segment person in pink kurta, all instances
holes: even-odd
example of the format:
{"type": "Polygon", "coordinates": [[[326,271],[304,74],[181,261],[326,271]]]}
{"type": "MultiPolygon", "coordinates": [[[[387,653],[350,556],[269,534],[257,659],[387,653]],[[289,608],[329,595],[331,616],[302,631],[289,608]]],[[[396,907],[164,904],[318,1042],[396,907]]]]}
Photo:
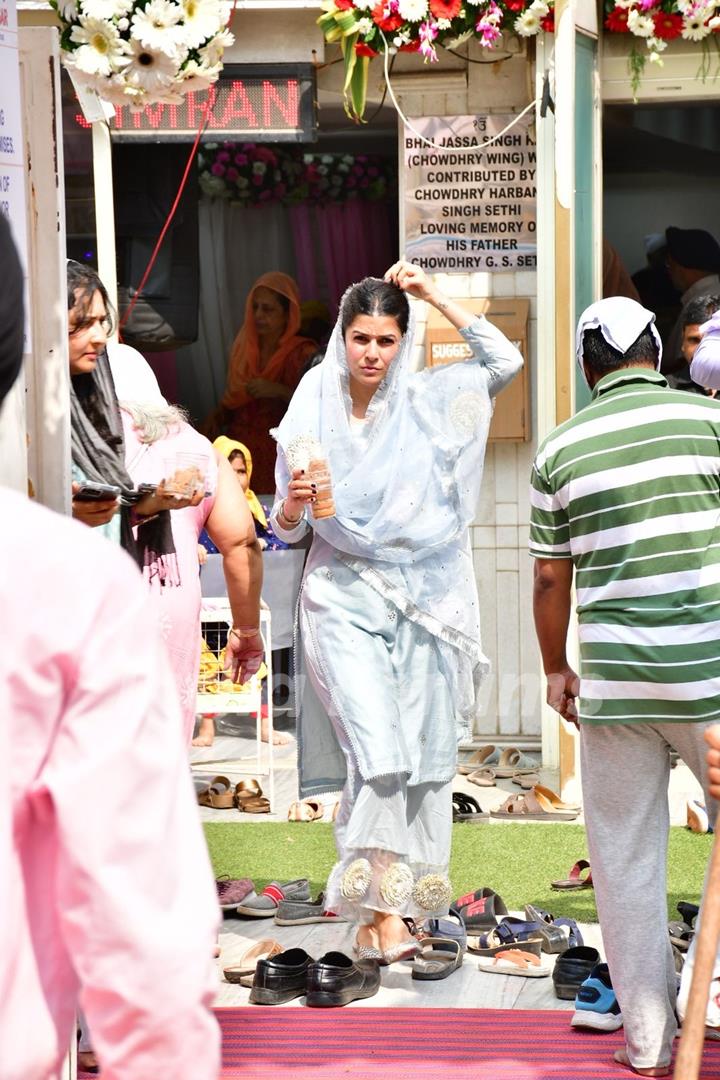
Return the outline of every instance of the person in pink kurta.
{"type": "Polygon", "coordinates": [[[172,512],[171,519],[180,585],[172,587],[162,585],[157,577],[151,578],[149,568],[145,568],[144,574],[157,609],[160,629],[168,650],[183,713],[183,730],[187,745],[191,742],[195,720],[197,685],[201,643],[200,620],[201,594],[197,546],[199,537],[212,513],[215,504],[217,485],[217,459],[209,441],[184,422],[169,426],[163,437],[151,443],[141,441],[142,432],[136,427],[133,416],[140,420],[143,407],[121,407],[125,441],[127,470],[135,483],[157,483],[167,475],[166,460],[175,453],[194,453],[203,459],[207,496],[198,506],[191,506],[172,512]]]}
{"type": "MultiPolygon", "coordinates": [[[[105,1080],[142,1080],[163,1075],[178,1080],[215,1080],[219,1070],[219,1032],[210,1010],[215,984],[212,955],[219,914],[213,880],[189,778],[176,694],[162,643],[148,611],[147,589],[130,557],[86,527],[37,506],[19,494],[0,487],[0,514],[4,523],[0,567],[0,603],[5,631],[0,658],[0,1072],[1,1080],[57,1080],[72,1035],[74,1014],[80,1002],[93,1029],[105,1080]]],[[[5,218],[0,214],[0,263],[4,271],[0,296],[0,406],[18,374],[22,352],[22,274],[5,218]]]]}

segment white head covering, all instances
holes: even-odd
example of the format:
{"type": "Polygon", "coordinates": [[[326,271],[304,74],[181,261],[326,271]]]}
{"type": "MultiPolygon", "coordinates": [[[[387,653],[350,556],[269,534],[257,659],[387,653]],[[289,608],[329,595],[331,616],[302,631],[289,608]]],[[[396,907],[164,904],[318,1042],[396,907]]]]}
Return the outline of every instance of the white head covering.
{"type": "Polygon", "coordinates": [[[157,379],[150,365],[134,347],[112,341],[107,343],[107,352],[117,397],[120,402],[126,401],[148,404],[167,405],[167,401],[161,393],[157,379]]]}
{"type": "MultiPolygon", "coordinates": [[[[409,325],[384,380],[371,399],[362,435],[354,437],[350,427],[351,400],[342,318],[345,296],[323,362],[305,374],[275,435],[286,461],[294,457],[294,448],[310,438],[319,442],[329,463],[337,516],[313,521],[313,527],[359,575],[437,639],[460,715],[468,720],[473,711],[477,686],[489,665],[481,649],[477,598],[467,530],[476,512],[492,408],[484,364],[470,361],[411,371],[416,318],[411,306],[409,325]]],[[[285,474],[281,459],[277,470],[278,488],[282,489],[285,474]]]]}
{"type": "Polygon", "coordinates": [[[706,388],[720,389],[720,311],[716,311],[710,319],[699,327],[699,331],[702,335],[702,339],[695,352],[690,368],[690,375],[693,381],[706,388]]]}
{"type": "Polygon", "coordinates": [[[618,296],[606,298],[596,302],[585,309],[579,320],[576,333],[576,355],[578,364],[584,378],[583,355],[583,336],[586,330],[599,328],[606,342],[621,353],[625,353],[646,328],[650,328],[658,350],[656,369],[660,369],[662,354],[662,342],[654,324],[655,314],[630,298],[618,296]]]}

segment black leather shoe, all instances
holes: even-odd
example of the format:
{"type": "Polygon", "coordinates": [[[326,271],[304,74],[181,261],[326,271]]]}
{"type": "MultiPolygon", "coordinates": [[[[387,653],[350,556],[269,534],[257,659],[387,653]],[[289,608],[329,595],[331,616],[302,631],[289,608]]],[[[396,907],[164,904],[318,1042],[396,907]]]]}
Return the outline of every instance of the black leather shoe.
{"type": "Polygon", "coordinates": [[[264,1005],[271,1005],[284,1003],[305,994],[309,968],[313,963],[313,958],[300,948],[293,948],[268,959],[260,959],[257,964],[249,999],[250,1003],[264,1005]]]}
{"type": "Polygon", "coordinates": [[[559,999],[574,1000],[580,986],[590,974],[595,965],[601,960],[597,949],[586,946],[579,946],[568,949],[557,958],[552,975],[556,995],[559,999]]]}
{"type": "Polygon", "coordinates": [[[380,971],[376,960],[359,960],[354,962],[347,956],[339,952],[329,952],[309,967],[307,978],[307,994],[306,1005],[316,1007],[333,1007],[345,1005],[355,1000],[370,997],[377,993],[381,983],[380,971]]]}

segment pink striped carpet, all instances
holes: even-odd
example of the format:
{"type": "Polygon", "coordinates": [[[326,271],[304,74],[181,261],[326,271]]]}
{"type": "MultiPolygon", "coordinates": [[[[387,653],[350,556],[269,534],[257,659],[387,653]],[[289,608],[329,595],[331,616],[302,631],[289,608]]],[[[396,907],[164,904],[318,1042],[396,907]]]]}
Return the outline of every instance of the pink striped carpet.
{"type": "MultiPolygon", "coordinates": [[[[570,1012],[550,1011],[350,1007],[340,1010],[244,1007],[216,1010],[223,1034],[223,1080],[393,1080],[564,1080],[630,1080],[632,1073],[612,1063],[612,1052],[624,1043],[622,1030],[609,1034],[580,1033],[570,1027],[570,1012]]],[[[706,1044],[701,1080],[720,1080],[720,1043],[706,1044]]]]}

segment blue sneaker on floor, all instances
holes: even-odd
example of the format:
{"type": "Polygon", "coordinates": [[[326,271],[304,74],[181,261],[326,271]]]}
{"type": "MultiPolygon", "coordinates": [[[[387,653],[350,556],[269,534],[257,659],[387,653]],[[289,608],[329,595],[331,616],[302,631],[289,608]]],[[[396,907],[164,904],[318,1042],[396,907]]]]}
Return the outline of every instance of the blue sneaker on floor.
{"type": "Polygon", "coordinates": [[[622,1017],[606,963],[599,963],[593,969],[591,973],[578,989],[575,1001],[575,1012],[571,1021],[571,1026],[609,1032],[619,1029],[623,1023],[622,1017]]]}

